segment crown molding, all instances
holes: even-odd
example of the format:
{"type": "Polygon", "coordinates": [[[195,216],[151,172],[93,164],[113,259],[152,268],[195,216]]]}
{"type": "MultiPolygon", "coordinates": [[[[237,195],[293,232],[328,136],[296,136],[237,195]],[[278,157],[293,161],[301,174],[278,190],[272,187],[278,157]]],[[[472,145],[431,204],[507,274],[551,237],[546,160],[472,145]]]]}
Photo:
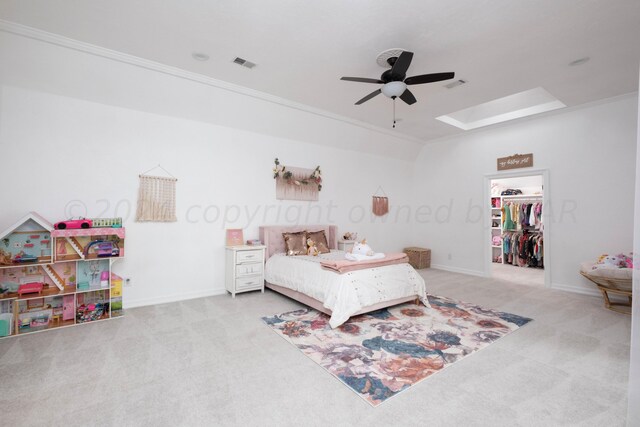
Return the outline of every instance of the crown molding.
{"type": "Polygon", "coordinates": [[[290,108],[348,124],[402,140],[411,143],[416,144],[420,147],[426,143],[421,139],[376,126],[362,121],[333,113],[280,97],[203,75],[117,51],[105,48],[13,22],[0,19],[0,31],[5,32],[93,55],[180,78],[203,84],[290,108]]]}

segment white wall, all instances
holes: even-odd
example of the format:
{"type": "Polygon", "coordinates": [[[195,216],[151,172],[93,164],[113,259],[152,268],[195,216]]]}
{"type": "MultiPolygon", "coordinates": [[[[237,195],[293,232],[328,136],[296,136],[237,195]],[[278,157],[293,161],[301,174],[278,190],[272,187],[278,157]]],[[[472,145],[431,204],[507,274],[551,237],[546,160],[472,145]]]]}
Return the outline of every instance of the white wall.
{"type": "Polygon", "coordinates": [[[551,279],[554,287],[593,293],[593,286],[578,274],[580,263],[608,251],[630,251],[632,247],[633,205],[637,111],[637,95],[611,100],[607,102],[470,133],[429,144],[424,147],[415,164],[416,204],[429,206],[433,211],[439,208],[442,216],[414,224],[414,243],[432,247],[432,264],[448,269],[482,275],[485,271],[485,234],[480,213],[489,202],[483,199],[483,176],[496,173],[496,158],[519,153],[534,153],[534,169],[549,169],[550,187],[544,189],[551,199],[548,208],[553,216],[545,246],[551,250],[551,279]]]}
{"type": "Polygon", "coordinates": [[[132,278],[132,286],[124,291],[126,307],[220,293],[224,288],[224,228],[244,227],[246,238],[257,237],[257,227],[261,224],[330,222],[367,238],[377,250],[401,250],[411,234],[405,210],[397,222],[393,211],[384,224],[374,225],[369,215],[372,195],[381,184],[394,206],[411,203],[412,162],[405,160],[413,149],[412,143],[361,127],[293,109],[284,106],[104,58],[0,32],[0,196],[0,230],[33,209],[54,222],[72,215],[125,217],[127,256],[116,268],[119,273],[132,278]],[[178,223],[133,223],[139,173],[159,163],[178,178],[178,223]],[[276,202],[271,169],[276,155],[285,164],[310,168],[321,165],[325,183],[318,203],[276,202]],[[360,151],[369,143],[372,155],[360,151]],[[231,126],[219,125],[228,119],[231,126]]]}
{"type": "Polygon", "coordinates": [[[630,346],[631,348],[629,380],[628,410],[627,421],[628,427],[640,425],[640,314],[640,302],[637,300],[640,295],[640,188],[640,126],[637,135],[636,168],[635,193],[635,215],[634,240],[634,247],[635,259],[633,282],[633,292],[635,296],[632,309],[632,325],[630,346]]]}

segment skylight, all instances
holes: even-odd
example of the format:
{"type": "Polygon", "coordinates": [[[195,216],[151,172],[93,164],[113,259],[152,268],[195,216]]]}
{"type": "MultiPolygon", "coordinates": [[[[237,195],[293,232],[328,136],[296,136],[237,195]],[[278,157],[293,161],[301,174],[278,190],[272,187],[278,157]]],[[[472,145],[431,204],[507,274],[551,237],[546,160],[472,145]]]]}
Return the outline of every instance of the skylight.
{"type": "Polygon", "coordinates": [[[436,119],[464,130],[469,130],[528,116],[529,116],[565,107],[567,106],[541,87],[533,89],[511,95],[438,117],[436,119]]]}

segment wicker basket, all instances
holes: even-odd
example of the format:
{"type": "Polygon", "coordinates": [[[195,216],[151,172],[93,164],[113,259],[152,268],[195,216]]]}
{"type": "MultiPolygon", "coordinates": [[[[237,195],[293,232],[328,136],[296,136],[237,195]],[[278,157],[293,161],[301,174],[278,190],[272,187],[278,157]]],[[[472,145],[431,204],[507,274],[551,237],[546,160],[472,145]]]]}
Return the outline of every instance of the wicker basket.
{"type": "Polygon", "coordinates": [[[429,249],[417,247],[408,247],[403,250],[404,253],[406,253],[409,259],[409,264],[416,269],[430,268],[431,258],[431,250],[429,249]]]}

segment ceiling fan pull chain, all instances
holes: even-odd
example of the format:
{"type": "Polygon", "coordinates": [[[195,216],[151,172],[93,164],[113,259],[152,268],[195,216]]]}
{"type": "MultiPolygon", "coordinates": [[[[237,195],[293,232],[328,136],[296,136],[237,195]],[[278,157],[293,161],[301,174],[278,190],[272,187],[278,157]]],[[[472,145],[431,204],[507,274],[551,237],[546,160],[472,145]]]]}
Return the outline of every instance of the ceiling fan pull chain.
{"type": "Polygon", "coordinates": [[[396,124],[396,113],[395,109],[396,103],[396,97],[393,97],[393,127],[395,130],[396,124]]]}

